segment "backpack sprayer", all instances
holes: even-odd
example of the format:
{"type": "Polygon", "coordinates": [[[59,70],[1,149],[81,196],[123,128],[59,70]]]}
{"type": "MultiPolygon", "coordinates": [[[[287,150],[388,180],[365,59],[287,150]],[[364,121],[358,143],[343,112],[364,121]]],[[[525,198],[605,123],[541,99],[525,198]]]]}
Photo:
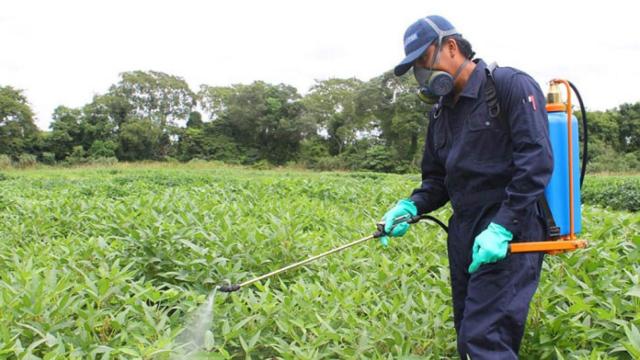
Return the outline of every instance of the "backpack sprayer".
{"type": "MultiPolygon", "coordinates": [[[[543,252],[554,255],[587,247],[587,241],[578,239],[576,235],[581,232],[581,204],[580,191],[585,175],[587,159],[587,123],[585,107],[577,89],[570,81],[555,79],[550,82],[546,108],[548,115],[550,139],[554,158],[554,169],[544,195],[538,202],[547,222],[550,238],[544,241],[511,243],[509,247],[508,254],[535,252],[543,252]],[[579,141],[578,132],[574,129],[578,128],[578,120],[572,113],[571,90],[577,95],[582,116],[583,146],[582,166],[579,167],[580,157],[578,145],[579,141]],[[567,97],[566,104],[561,100],[561,85],[565,86],[567,97]]],[[[376,232],[371,235],[287,266],[239,284],[220,285],[216,288],[223,292],[233,292],[252,284],[354,246],[372,239],[389,235],[385,232],[384,223],[378,223],[376,232]]],[[[444,230],[448,232],[447,226],[439,220],[429,215],[421,215],[412,217],[407,215],[394,219],[394,225],[404,222],[411,224],[426,220],[436,223],[444,230]]]]}

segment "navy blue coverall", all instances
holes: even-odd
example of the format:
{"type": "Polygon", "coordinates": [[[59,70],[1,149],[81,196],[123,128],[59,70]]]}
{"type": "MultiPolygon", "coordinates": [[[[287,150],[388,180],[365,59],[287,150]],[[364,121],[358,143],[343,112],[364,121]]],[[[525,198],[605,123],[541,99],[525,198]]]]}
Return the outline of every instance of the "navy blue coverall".
{"type": "Polygon", "coordinates": [[[512,242],[545,240],[549,230],[536,202],[543,194],[552,172],[553,164],[544,94],[531,76],[513,68],[499,67],[493,73],[501,111],[499,118],[490,117],[485,91],[487,81],[486,64],[480,59],[454,105],[452,94],[444,98],[439,116],[431,112],[422,164],[422,185],[410,195],[420,214],[430,212],[451,201],[453,214],[449,221],[448,247],[455,327],[458,338],[458,351],[462,359],[516,359],[523,334],[531,299],[538,285],[543,258],[541,253],[509,255],[503,260],[482,266],[472,274],[467,271],[471,261],[474,238],[492,222],[502,225],[514,234],[512,242]]]}

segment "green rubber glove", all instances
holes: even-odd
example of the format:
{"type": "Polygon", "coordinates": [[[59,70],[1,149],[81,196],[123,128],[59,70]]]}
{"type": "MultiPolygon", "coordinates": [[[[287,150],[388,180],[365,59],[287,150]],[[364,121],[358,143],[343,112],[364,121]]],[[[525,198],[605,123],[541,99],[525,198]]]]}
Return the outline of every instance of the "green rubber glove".
{"type": "Polygon", "coordinates": [[[488,227],[475,238],[472,253],[472,262],[469,267],[469,273],[473,273],[483,264],[492,263],[505,258],[508,250],[508,244],[513,238],[513,234],[508,230],[502,226],[492,222],[488,227]]]}
{"type": "MultiPolygon", "coordinates": [[[[390,210],[383,216],[382,220],[385,224],[385,232],[393,237],[399,237],[404,235],[407,231],[410,225],[406,222],[402,222],[395,225],[393,223],[395,218],[408,215],[413,216],[417,216],[417,208],[412,200],[408,199],[402,199],[390,210]]],[[[384,247],[388,246],[388,236],[384,236],[380,238],[380,242],[384,247]]]]}

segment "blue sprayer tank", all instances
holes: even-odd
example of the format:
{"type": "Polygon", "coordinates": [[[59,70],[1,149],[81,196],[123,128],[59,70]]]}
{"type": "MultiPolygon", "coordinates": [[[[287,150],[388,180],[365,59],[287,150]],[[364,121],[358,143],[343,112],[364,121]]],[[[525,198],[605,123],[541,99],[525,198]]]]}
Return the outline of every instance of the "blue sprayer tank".
{"type": "Polygon", "coordinates": [[[581,229],[581,212],[579,154],[578,125],[578,119],[573,115],[571,120],[573,171],[573,204],[570,203],[569,157],[568,124],[567,113],[561,110],[551,111],[548,110],[549,131],[554,161],[554,167],[551,179],[545,191],[545,195],[556,224],[560,229],[560,236],[566,236],[570,234],[570,206],[573,206],[574,212],[574,233],[580,233],[581,229]]]}

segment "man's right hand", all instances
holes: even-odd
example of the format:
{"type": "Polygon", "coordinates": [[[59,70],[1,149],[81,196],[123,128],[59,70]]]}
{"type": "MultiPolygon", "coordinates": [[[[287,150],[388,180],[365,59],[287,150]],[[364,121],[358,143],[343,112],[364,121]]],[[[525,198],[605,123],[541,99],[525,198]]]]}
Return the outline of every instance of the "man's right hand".
{"type": "MultiPolygon", "coordinates": [[[[386,235],[397,237],[403,236],[407,231],[410,225],[405,221],[395,224],[394,225],[394,220],[399,217],[406,216],[408,221],[410,217],[417,216],[417,209],[414,202],[409,199],[402,199],[390,210],[384,215],[382,219],[385,224],[385,228],[384,228],[386,235]]],[[[384,246],[388,246],[388,237],[383,235],[380,239],[380,243],[384,246]]]]}

